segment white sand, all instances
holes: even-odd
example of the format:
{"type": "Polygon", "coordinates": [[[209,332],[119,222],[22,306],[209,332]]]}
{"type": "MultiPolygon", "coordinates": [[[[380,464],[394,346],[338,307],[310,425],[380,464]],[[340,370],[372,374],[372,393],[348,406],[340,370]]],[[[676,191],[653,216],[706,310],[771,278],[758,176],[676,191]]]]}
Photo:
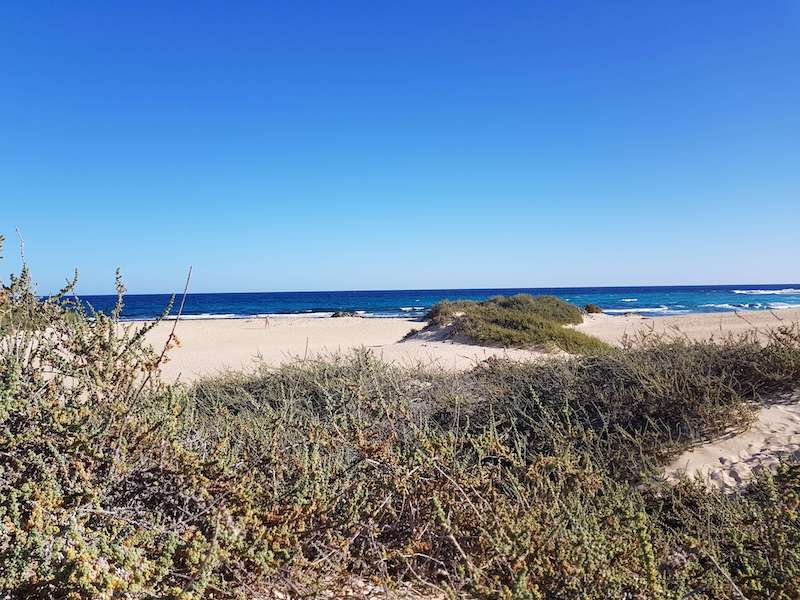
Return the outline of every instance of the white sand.
{"type": "Polygon", "coordinates": [[[615,316],[603,314],[586,315],[582,324],[575,327],[580,331],[600,338],[610,343],[618,344],[625,335],[631,336],[644,331],[653,331],[657,333],[673,333],[685,335],[692,339],[703,339],[723,337],[731,333],[737,334],[752,330],[760,331],[762,335],[769,330],[784,324],[800,321],[800,309],[786,309],[777,311],[759,311],[735,313],[697,314],[657,317],[648,317],[632,314],[615,316]]]}
{"type": "MultiPolygon", "coordinates": [[[[541,353],[531,351],[483,347],[446,341],[424,339],[400,341],[411,329],[421,329],[427,324],[413,319],[344,317],[336,318],[287,317],[270,319],[268,327],[263,319],[225,319],[180,321],[175,331],[181,345],[169,353],[169,360],[163,368],[165,378],[186,381],[227,369],[250,369],[257,359],[274,366],[298,358],[311,358],[364,346],[371,349],[381,358],[402,365],[433,363],[451,369],[467,368],[490,356],[506,356],[520,359],[542,357],[541,353]]],[[[172,327],[172,322],[161,322],[147,337],[156,348],[162,348],[172,327]]]]}
{"type": "MultiPolygon", "coordinates": [[[[535,351],[512,349],[489,348],[455,342],[432,336],[401,342],[402,337],[411,329],[422,329],[426,323],[412,319],[343,317],[339,318],[284,317],[270,319],[267,327],[263,319],[186,320],[178,323],[176,333],[182,345],[171,352],[164,370],[165,377],[186,381],[225,369],[249,369],[258,357],[270,365],[277,365],[297,357],[312,357],[362,346],[368,347],[385,360],[400,364],[429,363],[434,362],[443,367],[453,369],[467,368],[490,356],[503,356],[519,359],[539,359],[546,355],[535,351]]],[[[652,329],[658,332],[679,332],[695,339],[700,339],[742,332],[754,327],[764,330],[782,324],[800,320],[800,309],[790,309],[772,313],[766,311],[745,313],[742,319],[731,313],[645,318],[638,316],[589,315],[577,329],[611,343],[619,343],[624,335],[652,329]]],[[[162,322],[148,336],[155,347],[161,347],[165,341],[173,322],[162,322]]]]}

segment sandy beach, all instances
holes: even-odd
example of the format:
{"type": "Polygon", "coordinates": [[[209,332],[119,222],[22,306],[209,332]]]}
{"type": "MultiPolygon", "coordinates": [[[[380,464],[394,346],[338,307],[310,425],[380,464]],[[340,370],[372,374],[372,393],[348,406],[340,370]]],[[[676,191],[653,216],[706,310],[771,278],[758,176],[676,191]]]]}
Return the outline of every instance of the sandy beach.
{"type": "Polygon", "coordinates": [[[748,3],[447,3],[301,2],[115,3],[7,2],[3,4],[2,166],[0,248],[0,599],[87,600],[170,598],[185,600],[453,600],[457,599],[800,600],[800,238],[798,230],[800,178],[800,6],[798,2],[748,3]]]}
{"type": "MultiPolygon", "coordinates": [[[[414,319],[341,317],[337,318],[286,317],[270,319],[268,326],[263,319],[217,319],[186,321],[178,322],[176,332],[180,345],[172,350],[163,369],[165,378],[187,382],[228,369],[250,369],[257,360],[274,366],[300,358],[313,358],[351,350],[358,347],[371,348],[379,358],[401,365],[433,364],[450,369],[468,368],[481,360],[493,356],[527,359],[542,357],[542,353],[516,349],[490,348],[448,341],[421,339],[401,340],[410,331],[423,329],[427,323],[414,319]]],[[[171,322],[161,322],[147,337],[157,349],[163,346],[173,325],[171,322]]]]}
{"type": "Polygon", "coordinates": [[[720,338],[730,334],[738,334],[755,330],[763,337],[770,329],[795,322],[800,322],[800,309],[793,309],[715,313],[704,313],[657,317],[645,317],[635,314],[613,316],[604,314],[586,315],[583,324],[576,326],[579,330],[613,344],[619,344],[625,336],[634,336],[639,332],[672,333],[687,336],[692,339],[720,338]]]}
{"type": "MultiPolygon", "coordinates": [[[[257,359],[274,366],[296,358],[311,358],[363,346],[372,349],[380,358],[400,364],[433,363],[448,369],[467,368],[492,355],[520,359],[537,359],[547,355],[537,351],[483,347],[434,338],[401,340],[412,329],[421,330],[427,323],[416,319],[343,317],[335,318],[286,317],[265,319],[229,319],[185,320],[177,324],[176,333],[181,345],[171,351],[163,372],[167,378],[191,381],[201,376],[229,369],[249,369],[257,359]]],[[[578,329],[613,344],[619,344],[625,336],[650,331],[685,335],[693,339],[706,339],[756,329],[764,332],[779,325],[800,321],[800,309],[789,309],[776,312],[765,311],[744,313],[702,314],[648,318],[636,315],[588,315],[578,329]]],[[[149,341],[156,347],[161,347],[173,326],[173,322],[162,322],[149,335],[149,341]]]]}

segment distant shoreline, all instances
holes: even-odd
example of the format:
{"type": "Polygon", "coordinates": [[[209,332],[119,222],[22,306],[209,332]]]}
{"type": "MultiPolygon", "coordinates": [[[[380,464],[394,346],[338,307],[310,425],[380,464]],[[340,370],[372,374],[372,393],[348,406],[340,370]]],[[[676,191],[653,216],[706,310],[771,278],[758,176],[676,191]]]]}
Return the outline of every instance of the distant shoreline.
{"type": "MultiPolygon", "coordinates": [[[[798,310],[797,306],[762,310],[754,309],[733,309],[713,313],[687,311],[681,314],[674,314],[659,312],[613,311],[603,311],[602,315],[613,318],[635,317],[647,319],[681,318],[699,315],[757,315],[761,313],[777,314],[779,316],[785,312],[798,310]]],[[[280,313],[245,315],[208,314],[204,315],[182,315],[179,320],[186,321],[225,321],[248,320],[281,319],[320,319],[339,318],[332,313],[280,313]]],[[[377,319],[401,319],[416,322],[426,321],[424,316],[380,315],[356,315],[345,315],[350,318],[377,319]]],[[[158,319],[152,317],[134,318],[126,318],[122,317],[121,322],[151,322],[158,319]]],[[[163,320],[170,321],[178,319],[178,315],[169,315],[163,320]]]]}
{"type": "MultiPolygon", "coordinates": [[[[492,296],[520,293],[553,295],[581,307],[590,304],[596,305],[609,315],[630,313],[653,316],[668,316],[688,314],[714,314],[800,308],[800,284],[774,284],[755,286],[715,286],[556,288],[417,290],[318,292],[222,293],[210,294],[187,294],[183,315],[186,320],[265,318],[284,318],[292,316],[327,317],[336,312],[354,313],[362,317],[423,317],[434,304],[443,300],[484,300],[492,296]]],[[[169,302],[171,295],[127,295],[122,315],[125,320],[150,320],[160,315],[169,302]]],[[[117,298],[112,295],[80,296],[81,300],[102,312],[110,313],[117,298]]],[[[176,302],[171,314],[178,312],[176,302]]]]}

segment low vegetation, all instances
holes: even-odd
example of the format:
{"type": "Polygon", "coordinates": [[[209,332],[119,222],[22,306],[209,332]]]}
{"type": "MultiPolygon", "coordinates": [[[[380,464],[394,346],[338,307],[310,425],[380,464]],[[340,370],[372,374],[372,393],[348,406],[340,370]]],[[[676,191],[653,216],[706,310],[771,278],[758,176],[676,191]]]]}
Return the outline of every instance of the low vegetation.
{"type": "Polygon", "coordinates": [[[428,316],[433,326],[448,326],[452,333],[476,344],[508,347],[533,347],[577,353],[597,352],[608,348],[602,341],[566,326],[582,323],[582,314],[579,308],[554,296],[532,296],[524,293],[512,296],[496,296],[484,301],[445,301],[435,304],[428,316]]]}
{"type": "Polygon", "coordinates": [[[34,312],[44,327],[11,325],[0,338],[0,598],[177,598],[309,597],[323,590],[340,595],[344,581],[370,582],[381,594],[402,587],[439,598],[776,598],[795,599],[800,575],[800,466],[785,465],[734,494],[721,494],[689,481],[670,487],[659,480],[657,466],[694,443],[748,423],[755,403],[796,386],[800,377],[800,333],[790,326],[778,330],[764,344],[745,336],[714,344],[655,337],[638,339],[625,348],[532,365],[495,360],[464,373],[394,367],[377,360],[369,351],[209,378],[189,387],[164,383],[158,374],[163,355],[143,344],[144,326],[117,324],[123,289],[119,285],[120,303],[112,315],[74,313],[60,302],[37,300],[34,294],[12,296],[13,309],[34,312]]]}

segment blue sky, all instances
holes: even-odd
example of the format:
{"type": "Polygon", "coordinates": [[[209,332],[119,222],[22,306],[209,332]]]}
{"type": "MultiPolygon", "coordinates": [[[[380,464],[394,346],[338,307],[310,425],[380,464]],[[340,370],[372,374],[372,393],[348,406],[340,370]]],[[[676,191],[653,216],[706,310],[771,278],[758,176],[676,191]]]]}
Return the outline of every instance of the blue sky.
{"type": "Polygon", "coordinates": [[[0,269],[7,273],[16,267],[14,227],[22,229],[29,261],[43,293],[57,287],[78,266],[83,294],[112,292],[114,268],[121,266],[131,292],[165,292],[181,289],[187,265],[194,265],[193,291],[241,291],[657,284],[798,282],[800,274],[800,2],[766,2],[136,2],[3,2],[0,6],[0,230],[9,238],[0,269]]]}

